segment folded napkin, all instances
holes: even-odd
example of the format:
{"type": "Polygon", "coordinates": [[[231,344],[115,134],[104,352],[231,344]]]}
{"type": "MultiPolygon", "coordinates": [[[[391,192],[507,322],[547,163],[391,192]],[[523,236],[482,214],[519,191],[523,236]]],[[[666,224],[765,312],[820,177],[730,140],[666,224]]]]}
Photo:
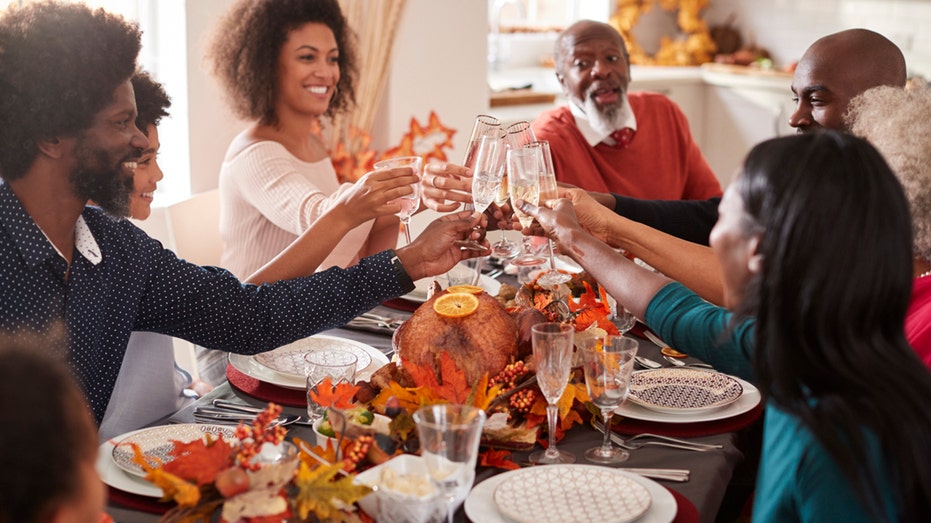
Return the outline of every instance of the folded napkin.
{"type": "Polygon", "coordinates": [[[382,303],[383,306],[398,310],[404,311],[411,312],[415,311],[422,303],[412,301],[402,298],[393,298],[395,299],[388,300],[382,303]]]}
{"type": "Polygon", "coordinates": [[[227,378],[230,384],[237,389],[251,396],[261,400],[274,402],[283,405],[297,407],[306,407],[307,403],[306,393],[304,390],[292,389],[281,387],[255,379],[240,372],[231,365],[228,365],[226,372],[227,378]]]}
{"type": "Polygon", "coordinates": [[[148,497],[130,493],[112,487],[108,487],[108,499],[110,503],[134,510],[153,514],[162,515],[175,506],[174,503],[162,502],[157,498],[148,497]]]}
{"type": "Polygon", "coordinates": [[[673,496],[677,504],[677,512],[675,517],[672,521],[672,523],[698,523],[700,519],[697,509],[691,501],[690,501],[684,496],[672,488],[665,487],[673,496]]]}

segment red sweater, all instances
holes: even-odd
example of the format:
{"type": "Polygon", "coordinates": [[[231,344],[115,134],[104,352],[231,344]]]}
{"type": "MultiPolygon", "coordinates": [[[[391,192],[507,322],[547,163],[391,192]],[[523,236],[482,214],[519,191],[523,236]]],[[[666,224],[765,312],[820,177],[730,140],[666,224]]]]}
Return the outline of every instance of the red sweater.
{"type": "Polygon", "coordinates": [[[913,286],[911,298],[905,321],[905,331],[906,337],[918,356],[931,369],[931,276],[913,279],[913,286]]]}
{"type": "Polygon", "coordinates": [[[629,94],[630,104],[637,121],[637,133],[628,148],[621,149],[600,143],[593,147],[582,136],[568,107],[561,107],[543,113],[532,125],[535,136],[550,143],[557,180],[591,191],[608,192],[644,199],[678,200],[685,199],[705,199],[722,195],[720,184],[690,134],[687,119],[675,103],[661,94],[640,92],[629,94]]]}

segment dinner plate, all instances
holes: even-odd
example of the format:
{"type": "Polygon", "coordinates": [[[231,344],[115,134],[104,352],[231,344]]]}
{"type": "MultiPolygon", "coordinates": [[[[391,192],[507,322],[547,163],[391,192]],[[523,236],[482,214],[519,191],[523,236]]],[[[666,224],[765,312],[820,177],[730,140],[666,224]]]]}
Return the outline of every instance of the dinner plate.
{"type": "Polygon", "coordinates": [[[735,402],[742,394],[743,388],[735,378],[719,372],[687,368],[662,368],[637,371],[631,376],[628,400],[650,410],[676,415],[683,414],[693,414],[721,408],[735,402]]]}
{"type": "MultiPolygon", "coordinates": [[[[514,476],[526,469],[518,469],[498,474],[479,483],[471,491],[465,501],[464,506],[466,514],[471,521],[480,521],[484,523],[512,523],[509,519],[499,511],[494,500],[494,495],[499,486],[514,476]]],[[[646,488],[652,499],[651,506],[636,523],[669,523],[675,518],[677,511],[677,504],[672,494],[665,488],[654,481],[635,474],[605,467],[597,467],[616,474],[625,476],[635,481],[646,488]]]]}
{"type": "Polygon", "coordinates": [[[500,513],[519,523],[560,523],[570,521],[609,521],[619,523],[626,523],[637,519],[649,509],[651,502],[650,492],[642,484],[609,468],[586,465],[554,465],[550,466],[525,468],[495,488],[494,501],[500,513]]]}
{"type": "MultiPolygon", "coordinates": [[[[301,390],[306,390],[306,384],[303,376],[294,376],[283,374],[261,364],[252,356],[230,353],[229,362],[235,369],[248,376],[263,382],[285,388],[301,390]]],[[[389,363],[387,357],[379,350],[371,346],[358,343],[369,355],[372,359],[368,366],[356,375],[356,381],[368,380],[374,371],[389,363]]],[[[320,338],[326,335],[315,335],[320,338]]]]}
{"type": "MultiPolygon", "coordinates": [[[[441,274],[440,276],[420,279],[415,282],[415,289],[401,298],[408,299],[406,300],[422,303],[427,300],[427,293],[432,282],[436,279],[444,290],[448,286],[446,276],[441,274]]],[[[500,282],[484,274],[481,275],[479,285],[489,294],[494,297],[498,294],[501,284],[500,282]]]]}
{"type": "Polygon", "coordinates": [[[305,355],[311,352],[336,349],[346,351],[355,355],[357,359],[356,373],[360,373],[370,365],[372,361],[371,351],[376,349],[356,341],[327,335],[315,335],[269,351],[254,355],[255,361],[281,374],[303,381],[305,374],[305,355]]]}
{"type": "Polygon", "coordinates": [[[749,382],[732,376],[741,386],[743,391],[739,398],[732,403],[719,409],[709,410],[699,412],[680,414],[672,414],[648,409],[627,400],[619,407],[614,412],[624,417],[641,420],[669,423],[691,423],[720,420],[737,416],[750,411],[760,403],[761,397],[759,390],[749,382]]]}
{"type": "Polygon", "coordinates": [[[209,434],[215,436],[222,435],[226,441],[236,441],[234,427],[218,425],[190,423],[192,424],[176,424],[154,427],[135,432],[121,438],[111,451],[112,460],[119,468],[130,474],[140,477],[144,477],[146,473],[139,465],[133,462],[134,454],[132,444],[136,444],[147,458],[157,458],[163,463],[169,463],[173,458],[170,454],[174,447],[173,441],[189,442],[198,440],[209,434]]]}
{"type": "MultiPolygon", "coordinates": [[[[162,489],[138,476],[129,474],[116,465],[112,457],[112,453],[118,439],[110,439],[99,446],[96,464],[96,469],[104,484],[121,491],[142,496],[157,498],[162,498],[162,489]]],[[[142,429],[125,434],[120,438],[130,436],[147,429],[142,429]]]]}

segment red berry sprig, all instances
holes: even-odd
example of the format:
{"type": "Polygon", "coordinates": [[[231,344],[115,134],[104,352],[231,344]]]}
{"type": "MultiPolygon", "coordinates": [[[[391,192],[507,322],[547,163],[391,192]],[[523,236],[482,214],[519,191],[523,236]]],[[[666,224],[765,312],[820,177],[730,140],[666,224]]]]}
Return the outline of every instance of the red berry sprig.
{"type": "Polygon", "coordinates": [[[510,407],[516,411],[524,414],[528,413],[536,398],[536,394],[533,388],[526,388],[515,393],[510,397],[509,402],[510,407]]]}
{"type": "Polygon", "coordinates": [[[354,472],[359,464],[366,458],[370,448],[374,442],[374,437],[370,435],[359,435],[347,448],[344,453],[343,464],[343,469],[347,472],[354,472]]]}
{"type": "Polygon", "coordinates": [[[503,393],[513,388],[530,372],[523,360],[519,360],[509,364],[490,381],[490,386],[500,385],[503,393]]]}

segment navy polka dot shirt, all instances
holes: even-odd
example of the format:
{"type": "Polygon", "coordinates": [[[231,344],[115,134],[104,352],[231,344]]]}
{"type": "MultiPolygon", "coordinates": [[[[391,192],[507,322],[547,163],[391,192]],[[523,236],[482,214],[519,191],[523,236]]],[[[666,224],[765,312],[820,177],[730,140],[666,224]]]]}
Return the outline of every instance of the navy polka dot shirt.
{"type": "Polygon", "coordinates": [[[0,331],[45,331],[52,323],[64,321],[69,329],[70,363],[99,424],[108,404],[131,331],[149,331],[179,337],[207,347],[245,354],[262,352],[342,324],[386,299],[409,292],[414,286],[407,274],[392,263],[392,250],[368,257],[349,269],[332,268],[309,277],[259,286],[242,284],[228,271],[214,267],[202,267],[186,262],[126,220],[115,220],[93,207],[86,208],[82,216],[100,249],[102,258],[96,265],[75,250],[69,277],[65,279],[67,264],[26,212],[8,185],[0,183],[0,331]]]}

